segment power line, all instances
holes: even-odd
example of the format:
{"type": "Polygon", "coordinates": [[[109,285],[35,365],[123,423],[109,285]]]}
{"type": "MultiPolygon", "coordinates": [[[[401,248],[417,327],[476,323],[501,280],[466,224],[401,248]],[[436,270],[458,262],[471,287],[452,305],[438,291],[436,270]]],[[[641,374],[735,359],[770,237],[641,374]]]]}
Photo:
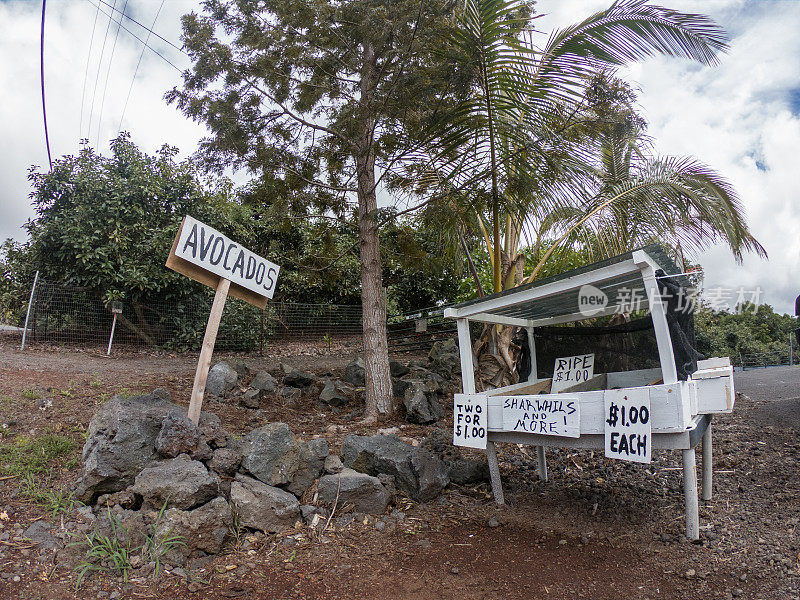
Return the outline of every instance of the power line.
{"type": "MultiPolygon", "coordinates": [[[[104,105],[113,59],[121,25],[121,18],[115,34],[115,35],[111,53],[109,60],[103,92],[101,100],[100,111],[98,122],[98,126],[96,147],[99,147],[99,143],[104,105]]],[[[124,16],[128,1],[129,0],[125,0],[123,6],[122,13],[124,16]]]]}
{"type": "MultiPolygon", "coordinates": [[[[147,27],[132,17],[131,17],[123,12],[122,11],[122,16],[149,32],[150,34],[154,35],[177,50],[185,54],[185,52],[183,49],[164,37],[159,34],[152,29],[147,27]]],[[[120,12],[115,6],[116,5],[112,6],[103,0],[97,0],[102,4],[112,9],[112,13],[113,11],[120,12]]]]}
{"type": "Polygon", "coordinates": [[[82,93],[80,114],[79,135],[79,139],[82,135],[82,127],[84,108],[87,81],[94,36],[99,14],[99,5],[94,15],[95,16],[90,41],[89,50],[87,56],[84,80],[82,93]]]}
{"type": "Polygon", "coordinates": [[[47,123],[45,96],[44,69],[44,34],[46,7],[46,0],[42,0],[42,14],[40,40],[40,71],[41,89],[43,116],[44,128],[46,144],[50,169],[52,172],[52,160],[49,141],[49,137],[47,123]]]}
{"type": "MultiPolygon", "coordinates": [[[[110,15],[105,15],[109,18],[107,25],[100,56],[98,64],[95,82],[92,97],[92,102],[90,110],[87,138],[91,138],[91,127],[95,101],[97,88],[99,80],[106,43],[112,20],[110,15]]],[[[98,11],[99,9],[99,5],[97,5],[98,11]]],[[[107,14],[102,11],[104,15],[107,14]]],[[[113,0],[115,4],[116,0],[113,0]]]]}
{"type": "MultiPolygon", "coordinates": [[[[121,28],[137,40],[142,43],[145,47],[153,52],[180,73],[184,71],[178,67],[171,61],[151,46],[147,44],[144,40],[123,25],[120,24],[121,28]]],[[[101,13],[107,16],[111,19],[111,16],[100,8],[101,13]]],[[[92,0],[87,0],[91,5],[98,7],[92,0]]],[[[114,21],[114,23],[118,23],[118,21],[114,21]]]]}
{"type": "Polygon", "coordinates": [[[141,51],[133,76],[125,102],[123,108],[119,123],[118,131],[121,131],[123,121],[126,110],[132,91],[137,74],[148,42],[152,33],[159,15],[164,5],[165,0],[161,0],[161,3],[154,17],[150,30],[148,30],[148,35],[142,47],[141,51]]]}

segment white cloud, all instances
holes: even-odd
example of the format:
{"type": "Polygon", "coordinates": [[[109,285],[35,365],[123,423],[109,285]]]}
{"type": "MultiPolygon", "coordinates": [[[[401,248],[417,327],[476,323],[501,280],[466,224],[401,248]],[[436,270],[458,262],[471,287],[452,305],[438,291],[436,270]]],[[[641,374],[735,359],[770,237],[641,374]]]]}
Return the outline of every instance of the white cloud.
{"type": "MultiPolygon", "coordinates": [[[[64,0],[48,3],[45,27],[45,76],[48,126],[53,159],[78,151],[80,137],[89,137],[91,143],[107,153],[109,140],[118,134],[123,107],[142,47],[141,43],[124,30],[120,29],[109,72],[108,67],[117,26],[113,22],[107,35],[102,65],[98,65],[108,20],[101,12],[98,16],[90,60],[81,129],[81,99],[96,8],[84,0],[64,0]],[[107,72],[109,76],[104,103],[102,99],[107,72]],[[96,78],[98,80],[93,109],[90,114],[96,78]]],[[[0,138],[6,142],[0,156],[0,240],[8,237],[25,238],[21,225],[34,214],[28,198],[27,168],[34,164],[46,170],[48,162],[43,128],[39,71],[39,51],[41,3],[24,1],[0,2],[0,85],[4,97],[0,105],[0,138]]],[[[131,131],[134,142],[147,152],[153,152],[165,143],[177,146],[183,156],[193,152],[205,129],[190,121],[163,100],[164,92],[180,82],[180,74],[150,50],[145,50],[121,128],[131,131]]],[[[180,16],[196,7],[198,2],[186,0],[166,1],[154,29],[164,37],[179,44],[180,16]]],[[[149,27],[160,3],[141,0],[127,2],[126,13],[149,27]]],[[[181,68],[188,67],[189,59],[153,35],[148,43],[181,68]]],[[[122,24],[144,40],[147,33],[126,18],[122,24]]],[[[101,4],[101,10],[110,13],[111,9],[101,4]]],[[[116,0],[117,8],[123,7],[123,0],[116,0]]]]}

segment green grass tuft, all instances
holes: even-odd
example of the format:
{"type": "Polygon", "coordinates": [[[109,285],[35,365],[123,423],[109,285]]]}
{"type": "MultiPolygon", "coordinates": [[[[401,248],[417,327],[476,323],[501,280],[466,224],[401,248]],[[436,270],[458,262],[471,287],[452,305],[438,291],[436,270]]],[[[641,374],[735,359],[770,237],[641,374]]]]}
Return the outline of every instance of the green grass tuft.
{"type": "Polygon", "coordinates": [[[73,454],[77,448],[76,442],[69,438],[54,434],[48,434],[35,438],[23,435],[18,436],[9,444],[0,444],[0,475],[18,475],[23,476],[42,472],[53,462],[58,459],[73,454]]]}
{"type": "Polygon", "coordinates": [[[54,518],[62,513],[69,514],[76,505],[83,504],[74,498],[74,491],[67,491],[61,486],[57,489],[53,488],[49,489],[40,483],[33,474],[29,473],[22,478],[20,488],[22,493],[35,503],[45,509],[54,518]]]}
{"type": "Polygon", "coordinates": [[[166,510],[167,502],[165,502],[152,525],[143,545],[136,547],[131,547],[127,530],[117,517],[108,509],[108,516],[111,527],[111,535],[105,536],[94,529],[78,541],[69,545],[85,548],[85,559],[77,568],[76,591],[87,576],[93,572],[106,571],[119,576],[127,583],[129,574],[132,569],[131,558],[137,555],[148,561],[156,563],[154,572],[157,577],[162,568],[162,559],[171,549],[185,544],[181,535],[173,534],[171,530],[158,533],[159,525],[166,510]]]}

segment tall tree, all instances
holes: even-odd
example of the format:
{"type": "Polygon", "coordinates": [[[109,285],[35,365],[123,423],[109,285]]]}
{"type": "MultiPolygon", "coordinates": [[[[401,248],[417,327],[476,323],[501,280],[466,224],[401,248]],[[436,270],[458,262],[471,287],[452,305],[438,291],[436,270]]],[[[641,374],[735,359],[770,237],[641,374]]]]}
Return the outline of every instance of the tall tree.
{"type": "Polygon", "coordinates": [[[189,116],[206,124],[212,133],[200,146],[212,169],[229,165],[247,170],[268,187],[296,197],[302,192],[307,201],[300,211],[358,219],[366,378],[365,421],[375,422],[379,414],[392,412],[392,395],[385,324],[385,303],[382,283],[377,196],[382,173],[409,149],[399,131],[401,121],[411,131],[431,107],[442,78],[431,73],[436,61],[433,53],[454,3],[441,0],[262,0],[205,0],[203,15],[193,13],[183,17],[183,42],[195,65],[184,77],[183,87],[166,94],[189,116]]]}

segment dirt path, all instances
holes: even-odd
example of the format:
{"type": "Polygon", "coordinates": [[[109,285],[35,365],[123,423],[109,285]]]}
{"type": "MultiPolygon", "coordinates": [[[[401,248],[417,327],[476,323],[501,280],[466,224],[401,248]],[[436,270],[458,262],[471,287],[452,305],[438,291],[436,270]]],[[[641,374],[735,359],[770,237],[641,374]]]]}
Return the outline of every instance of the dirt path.
{"type": "MultiPolygon", "coordinates": [[[[652,465],[640,466],[610,461],[589,451],[550,451],[551,482],[539,482],[534,459],[513,445],[500,446],[501,467],[509,506],[496,508],[486,485],[469,488],[454,487],[428,506],[405,502],[395,507],[403,515],[337,526],[318,539],[303,531],[299,541],[281,536],[241,543],[235,551],[197,566],[184,577],[175,571],[155,586],[146,580],[127,583],[94,577],[75,594],[73,573],[52,569],[52,554],[15,542],[16,532],[48,514],[20,493],[18,480],[1,480],[2,508],[10,518],[0,521],[0,598],[117,598],[456,598],[460,600],[506,598],[611,599],[624,598],[744,598],[785,600],[799,597],[800,447],[798,413],[800,368],[759,369],[736,374],[737,389],[751,397],[737,401],[735,413],[714,419],[716,476],[714,501],[701,504],[702,543],[692,545],[683,538],[683,502],[679,452],[655,452],[652,465]]],[[[77,458],[86,425],[97,406],[115,392],[143,392],[159,386],[169,388],[176,399],[189,397],[196,357],[192,355],[123,355],[113,359],[82,352],[25,351],[0,345],[0,415],[3,442],[54,431],[75,441],[77,458]],[[52,407],[40,408],[42,400],[52,400],[52,407]]],[[[337,452],[343,433],[327,434],[332,422],[351,432],[368,433],[349,413],[322,413],[312,400],[293,410],[276,404],[258,412],[213,402],[209,406],[234,432],[267,421],[285,420],[298,435],[323,434],[337,452]]],[[[327,356],[247,358],[250,367],[276,369],[281,361],[319,372],[342,370],[350,356],[341,352],[327,356]]],[[[77,461],[62,464],[47,482],[68,485],[77,477],[77,461]]],[[[403,434],[421,439],[431,429],[394,422],[383,425],[404,425],[403,434]]],[[[448,429],[447,417],[438,426],[448,429]]]]}

